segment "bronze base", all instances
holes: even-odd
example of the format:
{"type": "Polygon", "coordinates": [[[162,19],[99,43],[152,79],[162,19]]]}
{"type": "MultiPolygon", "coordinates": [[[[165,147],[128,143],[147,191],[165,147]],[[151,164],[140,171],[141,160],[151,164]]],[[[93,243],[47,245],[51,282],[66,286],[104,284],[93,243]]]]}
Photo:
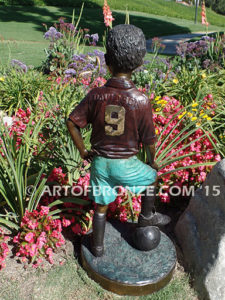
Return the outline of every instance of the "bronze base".
{"type": "Polygon", "coordinates": [[[85,259],[85,258],[82,252],[82,264],[88,275],[88,276],[100,285],[105,289],[119,295],[127,295],[136,296],[147,295],[155,292],[158,291],[168,284],[172,278],[175,266],[173,268],[168,275],[163,278],[159,281],[154,283],[143,285],[129,285],[114,281],[102,276],[93,270],[90,266],[85,259]]]}
{"type": "Polygon", "coordinates": [[[176,251],[170,239],[163,233],[161,233],[162,237],[160,244],[156,249],[149,251],[140,251],[133,248],[129,239],[129,233],[133,231],[133,224],[113,224],[107,223],[106,228],[105,243],[105,252],[104,256],[97,258],[92,255],[89,249],[89,236],[84,237],[81,250],[81,254],[82,264],[88,275],[105,289],[110,291],[119,295],[127,295],[138,296],[150,294],[159,290],[169,283],[172,277],[176,263],[176,251]]]}

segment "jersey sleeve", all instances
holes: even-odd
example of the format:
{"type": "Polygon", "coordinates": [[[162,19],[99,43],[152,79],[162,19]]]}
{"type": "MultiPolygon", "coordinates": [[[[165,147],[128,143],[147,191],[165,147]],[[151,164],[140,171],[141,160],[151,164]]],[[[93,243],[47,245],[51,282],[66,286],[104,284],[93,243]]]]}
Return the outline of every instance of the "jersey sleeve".
{"type": "Polygon", "coordinates": [[[87,95],[75,108],[71,113],[69,116],[69,119],[76,125],[81,128],[82,128],[86,127],[89,122],[89,117],[90,115],[89,110],[90,112],[89,101],[90,96],[88,93],[87,95]]]}
{"type": "Polygon", "coordinates": [[[155,133],[155,129],[153,121],[153,115],[152,108],[151,104],[149,100],[146,100],[144,105],[142,107],[139,117],[139,130],[138,128],[139,136],[139,142],[140,142],[146,145],[153,145],[157,140],[156,134],[155,133]]]}

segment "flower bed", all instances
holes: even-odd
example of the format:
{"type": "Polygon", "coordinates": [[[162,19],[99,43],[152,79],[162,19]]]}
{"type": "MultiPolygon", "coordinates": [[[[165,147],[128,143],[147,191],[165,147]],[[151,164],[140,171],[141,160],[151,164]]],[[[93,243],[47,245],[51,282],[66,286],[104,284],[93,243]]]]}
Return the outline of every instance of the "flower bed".
{"type": "Polygon", "coordinates": [[[6,242],[8,240],[8,236],[4,234],[3,230],[0,227],[0,270],[5,267],[5,265],[4,261],[6,258],[9,252],[9,250],[8,246],[6,242]]]}
{"type": "MultiPolygon", "coordinates": [[[[90,163],[83,161],[68,134],[65,121],[72,110],[84,97],[91,88],[103,86],[109,77],[105,63],[103,52],[96,50],[85,55],[79,52],[81,40],[89,44],[97,43],[98,38],[97,34],[92,34],[86,29],[78,30],[74,23],[66,23],[62,17],[57,24],[46,32],[45,37],[50,43],[45,62],[42,67],[42,72],[32,70],[19,61],[13,60],[11,70],[0,73],[0,88],[2,116],[0,143],[0,180],[2,184],[0,206],[0,223],[6,224],[17,232],[12,241],[16,249],[16,255],[24,264],[31,263],[35,267],[41,266],[44,259],[53,264],[53,252],[64,244],[62,228],[67,227],[76,235],[86,234],[91,228],[95,204],[89,200],[85,193],[77,197],[69,196],[63,187],[87,190],[90,178],[90,163]],[[59,187],[60,193],[54,193],[54,186],[59,187]]],[[[180,56],[169,60],[157,58],[157,52],[161,46],[159,38],[154,40],[154,55],[152,60],[136,71],[133,75],[133,79],[138,88],[147,95],[152,103],[156,133],[158,137],[156,159],[159,168],[159,199],[165,203],[170,201],[170,187],[198,187],[204,180],[214,164],[222,158],[225,133],[224,122],[225,112],[222,101],[224,93],[223,88],[223,36],[218,39],[204,39],[198,42],[181,45],[178,51],[180,56]],[[219,77],[221,83],[218,88],[215,83],[219,77]],[[213,67],[205,69],[206,62],[213,67]],[[213,61],[208,62],[208,55],[213,61]],[[217,67],[218,74],[214,71],[217,67]]],[[[141,196],[131,194],[121,186],[120,195],[109,205],[108,218],[117,218],[124,222],[133,219],[137,219],[141,208],[141,196]]],[[[0,268],[4,268],[4,261],[8,252],[6,237],[0,229],[0,268]]],[[[104,12],[106,25],[112,27],[113,17],[105,0],[104,12]]],[[[86,147],[90,148],[91,127],[81,130],[86,147]]],[[[146,161],[144,147],[140,147],[139,159],[146,161]]]]}

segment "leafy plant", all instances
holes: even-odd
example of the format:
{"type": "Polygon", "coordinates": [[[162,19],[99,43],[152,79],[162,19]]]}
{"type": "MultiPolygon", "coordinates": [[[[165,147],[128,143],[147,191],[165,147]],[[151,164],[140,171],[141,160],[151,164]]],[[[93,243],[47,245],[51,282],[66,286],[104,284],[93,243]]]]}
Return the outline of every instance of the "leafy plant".
{"type": "Polygon", "coordinates": [[[190,104],[193,100],[198,98],[199,89],[200,90],[204,90],[207,95],[210,91],[207,86],[207,77],[206,73],[197,67],[194,67],[192,71],[187,69],[183,64],[180,71],[176,73],[176,77],[172,79],[166,81],[164,85],[163,84],[164,90],[164,94],[168,95],[168,96],[177,98],[180,100],[181,104],[185,106],[190,104]]]}
{"type": "Polygon", "coordinates": [[[34,70],[29,70],[26,72],[21,72],[16,69],[12,68],[8,68],[6,69],[1,69],[0,74],[1,79],[0,82],[0,109],[12,113],[19,108],[25,109],[25,108],[33,106],[37,96],[39,90],[45,91],[49,87],[49,83],[46,78],[43,74],[34,70]]]}
{"type": "MultiPolygon", "coordinates": [[[[202,111],[201,104],[204,104],[205,100],[200,100],[202,96],[199,92],[199,99],[188,106],[183,107],[176,99],[165,97],[161,100],[157,98],[157,102],[160,102],[163,107],[161,111],[154,113],[155,126],[158,137],[158,141],[156,145],[156,155],[155,160],[159,167],[158,175],[160,179],[160,185],[165,186],[177,183],[190,186],[190,185],[197,186],[204,181],[207,173],[215,163],[219,160],[222,153],[222,145],[220,141],[214,133],[210,124],[213,124],[215,116],[210,117],[207,115],[210,121],[204,118],[204,114],[197,118],[198,112],[202,111]],[[192,109],[197,110],[192,112],[192,109]]],[[[150,154],[142,147],[139,156],[141,160],[145,161],[150,154]]],[[[169,198],[162,196],[161,199],[164,202],[168,202],[169,198]]],[[[147,161],[151,161],[149,156],[147,161]]],[[[221,126],[220,124],[217,129],[221,126]]]]}
{"type": "Polygon", "coordinates": [[[189,42],[181,43],[177,48],[177,52],[178,56],[174,59],[174,63],[176,60],[178,64],[183,64],[190,70],[197,66],[205,69],[213,71],[224,67],[225,54],[224,53],[225,45],[224,47],[225,35],[218,33],[214,36],[205,36],[198,40],[193,42],[189,42]]]}
{"type": "Polygon", "coordinates": [[[52,265],[54,263],[53,258],[53,251],[57,248],[66,243],[61,233],[62,229],[61,222],[60,220],[54,220],[52,217],[48,216],[49,211],[49,207],[41,206],[40,211],[36,210],[32,212],[26,211],[24,216],[22,220],[20,232],[14,237],[13,242],[16,243],[17,252],[16,255],[21,258],[22,262],[32,263],[34,267],[38,267],[42,261],[43,258],[47,259],[52,265]]]}
{"type": "Polygon", "coordinates": [[[39,134],[45,122],[42,117],[33,127],[32,124],[32,118],[29,122],[22,136],[20,136],[21,142],[18,146],[18,140],[16,135],[12,136],[11,135],[8,128],[1,126],[0,169],[0,207],[1,211],[0,218],[0,222],[11,228],[19,229],[19,225],[24,215],[26,209],[29,211],[36,209],[43,192],[47,178],[43,176],[45,169],[45,165],[42,166],[35,175],[35,180],[31,182],[29,180],[33,178],[31,173],[33,161],[37,158],[34,154],[39,143],[39,134]]]}
{"type": "Polygon", "coordinates": [[[64,18],[59,18],[59,24],[56,24],[52,27],[45,33],[44,38],[50,41],[49,49],[45,49],[46,56],[46,60],[43,62],[42,67],[43,71],[48,74],[51,73],[59,75],[62,75],[65,70],[71,62],[74,54],[82,53],[84,50],[85,44],[89,42],[90,44],[95,45],[98,40],[98,34],[88,35],[89,29],[80,29],[78,28],[83,11],[84,3],[81,8],[79,16],[77,21],[75,24],[75,15],[73,10],[72,22],[68,23],[64,22],[64,18]],[[92,42],[90,41],[92,38],[92,42]]]}

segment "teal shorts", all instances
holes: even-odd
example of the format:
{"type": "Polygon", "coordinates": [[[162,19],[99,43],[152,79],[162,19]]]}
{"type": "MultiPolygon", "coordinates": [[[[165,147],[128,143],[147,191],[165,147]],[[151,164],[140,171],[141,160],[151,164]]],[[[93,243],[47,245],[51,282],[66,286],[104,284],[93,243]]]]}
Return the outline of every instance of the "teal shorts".
{"type": "Polygon", "coordinates": [[[139,194],[143,192],[147,187],[155,182],[157,177],[157,171],[141,161],[135,156],[133,156],[127,159],[111,159],[100,156],[95,156],[92,163],[91,167],[90,186],[90,190],[89,197],[97,203],[103,205],[107,205],[112,202],[116,199],[119,186],[122,186],[130,191],[135,194],[139,194]]]}

